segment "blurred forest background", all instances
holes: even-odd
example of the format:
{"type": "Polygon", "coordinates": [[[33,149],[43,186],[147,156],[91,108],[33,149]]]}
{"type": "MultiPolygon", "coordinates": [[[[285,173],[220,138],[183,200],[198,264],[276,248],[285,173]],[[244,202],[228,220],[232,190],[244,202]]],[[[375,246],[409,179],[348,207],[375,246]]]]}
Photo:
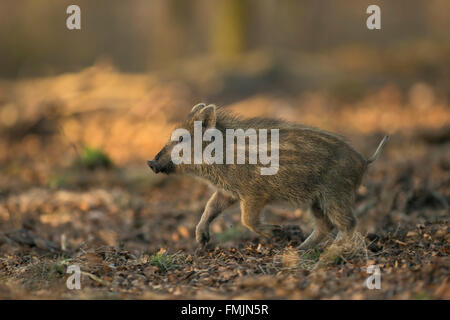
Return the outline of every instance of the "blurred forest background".
{"type": "MultiPolygon", "coordinates": [[[[330,298],[450,298],[448,215],[450,196],[450,2],[445,0],[346,1],[254,0],[127,0],[65,1],[1,0],[0,5],[0,297],[130,297],[159,298],[163,297],[330,298]],[[213,226],[218,251],[204,258],[193,255],[195,244],[192,232],[211,190],[192,179],[154,176],[144,163],[160,150],[178,121],[198,102],[214,103],[246,116],[272,116],[346,134],[354,147],[364,155],[371,155],[384,133],[393,137],[368,174],[356,200],[361,214],[360,230],[369,248],[364,258],[348,258],[319,275],[304,267],[288,268],[292,259],[284,259],[286,249],[242,230],[237,213],[219,218],[213,226]],[[383,265],[391,273],[386,290],[370,292],[362,288],[366,261],[383,265]],[[64,285],[64,268],[75,261],[84,267],[88,291],[69,292],[64,285]],[[66,29],[66,8],[73,3],[81,7],[81,30],[66,29]],[[381,6],[381,30],[366,29],[367,9],[372,3],[381,6]],[[347,278],[338,283],[327,281],[343,270],[347,278]]],[[[312,224],[301,211],[289,212],[272,209],[267,218],[280,224],[277,215],[309,232],[312,224]]]]}
{"type": "MultiPolygon", "coordinates": [[[[347,64],[354,64],[354,68],[367,64],[379,72],[380,59],[389,54],[393,56],[390,63],[396,65],[402,54],[408,56],[408,60],[415,58],[429,78],[436,75],[431,66],[433,60],[444,54],[450,38],[448,12],[450,5],[446,0],[375,1],[382,9],[382,31],[374,32],[366,28],[366,8],[373,2],[350,0],[343,3],[329,0],[305,1],[288,0],[280,2],[271,0],[217,1],[198,0],[189,2],[178,0],[134,0],[127,2],[118,0],[76,1],[82,11],[82,30],[73,32],[65,28],[66,10],[71,1],[55,1],[5,0],[1,5],[0,39],[2,43],[0,69],[2,77],[17,77],[51,75],[63,72],[76,71],[93,64],[100,58],[106,57],[123,72],[141,72],[164,68],[186,59],[207,58],[233,59],[253,51],[261,51],[284,61],[288,57],[301,63],[302,55],[321,54],[329,57],[333,55],[355,55],[347,58],[347,64]]],[[[310,64],[303,61],[304,68],[310,64]]]]}

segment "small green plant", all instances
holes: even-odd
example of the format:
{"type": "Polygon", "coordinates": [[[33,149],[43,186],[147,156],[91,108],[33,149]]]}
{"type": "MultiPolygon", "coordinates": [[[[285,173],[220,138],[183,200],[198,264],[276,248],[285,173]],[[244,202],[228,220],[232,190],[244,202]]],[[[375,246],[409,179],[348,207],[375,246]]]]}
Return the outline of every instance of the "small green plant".
{"type": "Polygon", "coordinates": [[[315,248],[314,249],[310,249],[303,251],[302,249],[299,253],[298,261],[297,263],[297,267],[307,270],[313,270],[319,261],[320,256],[322,252],[322,250],[315,248]]]}
{"type": "Polygon", "coordinates": [[[61,188],[67,185],[67,179],[63,176],[58,175],[54,175],[49,178],[48,185],[51,189],[56,189],[61,188]]]}
{"type": "Polygon", "coordinates": [[[311,249],[307,250],[300,255],[300,259],[307,260],[311,261],[316,262],[318,261],[322,250],[318,249],[311,249]]]}
{"type": "Polygon", "coordinates": [[[151,265],[158,267],[160,270],[165,272],[172,269],[176,268],[176,265],[174,257],[169,255],[165,253],[157,253],[149,257],[149,261],[151,265]]]}
{"type": "Polygon", "coordinates": [[[53,264],[54,271],[56,271],[57,275],[57,277],[62,277],[65,273],[65,269],[64,265],[60,262],[57,262],[53,264]]]}
{"type": "Polygon", "coordinates": [[[225,242],[235,240],[242,238],[245,233],[246,230],[242,227],[238,226],[233,226],[220,233],[216,234],[216,239],[220,242],[225,242]]]}
{"type": "Polygon", "coordinates": [[[341,265],[344,264],[345,260],[342,258],[344,257],[338,256],[334,259],[333,264],[337,265],[341,265]]]}
{"type": "Polygon", "coordinates": [[[92,170],[99,168],[109,168],[113,167],[113,163],[110,158],[103,150],[95,148],[84,147],[79,157],[76,162],[76,164],[87,169],[92,170]]]}
{"type": "Polygon", "coordinates": [[[421,291],[417,292],[412,295],[412,299],[417,300],[428,300],[432,299],[432,296],[428,293],[424,291],[421,291]]]}

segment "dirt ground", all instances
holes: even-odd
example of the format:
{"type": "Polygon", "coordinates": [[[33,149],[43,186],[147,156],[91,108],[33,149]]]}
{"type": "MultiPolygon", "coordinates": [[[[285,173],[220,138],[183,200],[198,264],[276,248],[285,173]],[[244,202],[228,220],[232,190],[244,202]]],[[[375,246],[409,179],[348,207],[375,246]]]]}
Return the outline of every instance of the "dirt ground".
{"type": "Polygon", "coordinates": [[[212,242],[206,250],[198,250],[193,232],[206,202],[213,191],[200,181],[185,177],[156,176],[146,167],[145,160],[151,159],[168,138],[171,130],[196,101],[196,90],[176,82],[161,82],[152,76],[122,74],[109,67],[97,66],[77,73],[46,78],[0,83],[2,131],[0,137],[0,299],[96,299],[100,298],[185,299],[450,299],[450,229],[449,216],[450,192],[450,107],[433,96],[433,89],[419,83],[404,91],[392,85],[386,85],[353,101],[339,102],[320,92],[313,91],[292,96],[276,93],[258,93],[227,104],[228,108],[245,116],[258,115],[278,116],[344,134],[355,148],[363,154],[370,155],[386,131],[392,136],[381,156],[369,169],[358,192],[356,204],[359,236],[348,250],[336,253],[317,250],[301,252],[295,248],[313,229],[307,211],[268,207],[265,219],[291,229],[292,238],[278,241],[267,240],[245,230],[240,223],[239,208],[229,210],[212,224],[212,242]],[[82,272],[81,290],[69,290],[66,285],[68,266],[78,264],[82,272]],[[381,272],[381,288],[370,290],[365,286],[368,265],[377,265],[381,272]],[[88,149],[86,145],[103,149],[104,155],[88,149]]]}

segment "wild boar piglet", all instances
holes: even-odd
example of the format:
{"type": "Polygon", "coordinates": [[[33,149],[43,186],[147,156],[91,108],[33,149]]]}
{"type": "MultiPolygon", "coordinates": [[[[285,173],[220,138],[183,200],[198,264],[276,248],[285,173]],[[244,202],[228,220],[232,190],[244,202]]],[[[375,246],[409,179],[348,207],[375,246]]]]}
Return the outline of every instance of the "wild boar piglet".
{"type": "Polygon", "coordinates": [[[229,112],[223,108],[201,103],[193,107],[185,120],[177,128],[161,151],[148,164],[155,173],[178,174],[187,174],[199,177],[214,185],[216,190],[207,203],[196,229],[196,240],[201,245],[207,244],[210,239],[209,225],[218,215],[233,204],[240,202],[242,224],[253,232],[267,237],[282,236],[283,231],[280,226],[264,223],[260,217],[264,207],[269,204],[282,202],[291,204],[295,207],[309,207],[315,222],[314,232],[301,244],[300,249],[314,248],[328,236],[335,227],[338,231],[337,239],[351,236],[355,228],[356,220],[353,210],[356,191],[369,164],[376,159],[389,136],[384,137],[373,155],[367,159],[351,147],[341,136],[322,130],[280,120],[263,118],[243,118],[229,112]]]}

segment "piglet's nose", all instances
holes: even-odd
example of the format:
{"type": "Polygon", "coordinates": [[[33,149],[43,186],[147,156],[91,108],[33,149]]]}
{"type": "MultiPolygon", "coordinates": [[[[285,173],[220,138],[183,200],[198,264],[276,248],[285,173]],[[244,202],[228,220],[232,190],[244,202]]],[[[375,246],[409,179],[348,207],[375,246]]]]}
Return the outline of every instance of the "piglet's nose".
{"type": "Polygon", "coordinates": [[[156,173],[160,173],[158,172],[160,171],[156,163],[154,162],[156,161],[151,160],[153,161],[148,160],[150,161],[147,161],[148,166],[156,173]]]}

